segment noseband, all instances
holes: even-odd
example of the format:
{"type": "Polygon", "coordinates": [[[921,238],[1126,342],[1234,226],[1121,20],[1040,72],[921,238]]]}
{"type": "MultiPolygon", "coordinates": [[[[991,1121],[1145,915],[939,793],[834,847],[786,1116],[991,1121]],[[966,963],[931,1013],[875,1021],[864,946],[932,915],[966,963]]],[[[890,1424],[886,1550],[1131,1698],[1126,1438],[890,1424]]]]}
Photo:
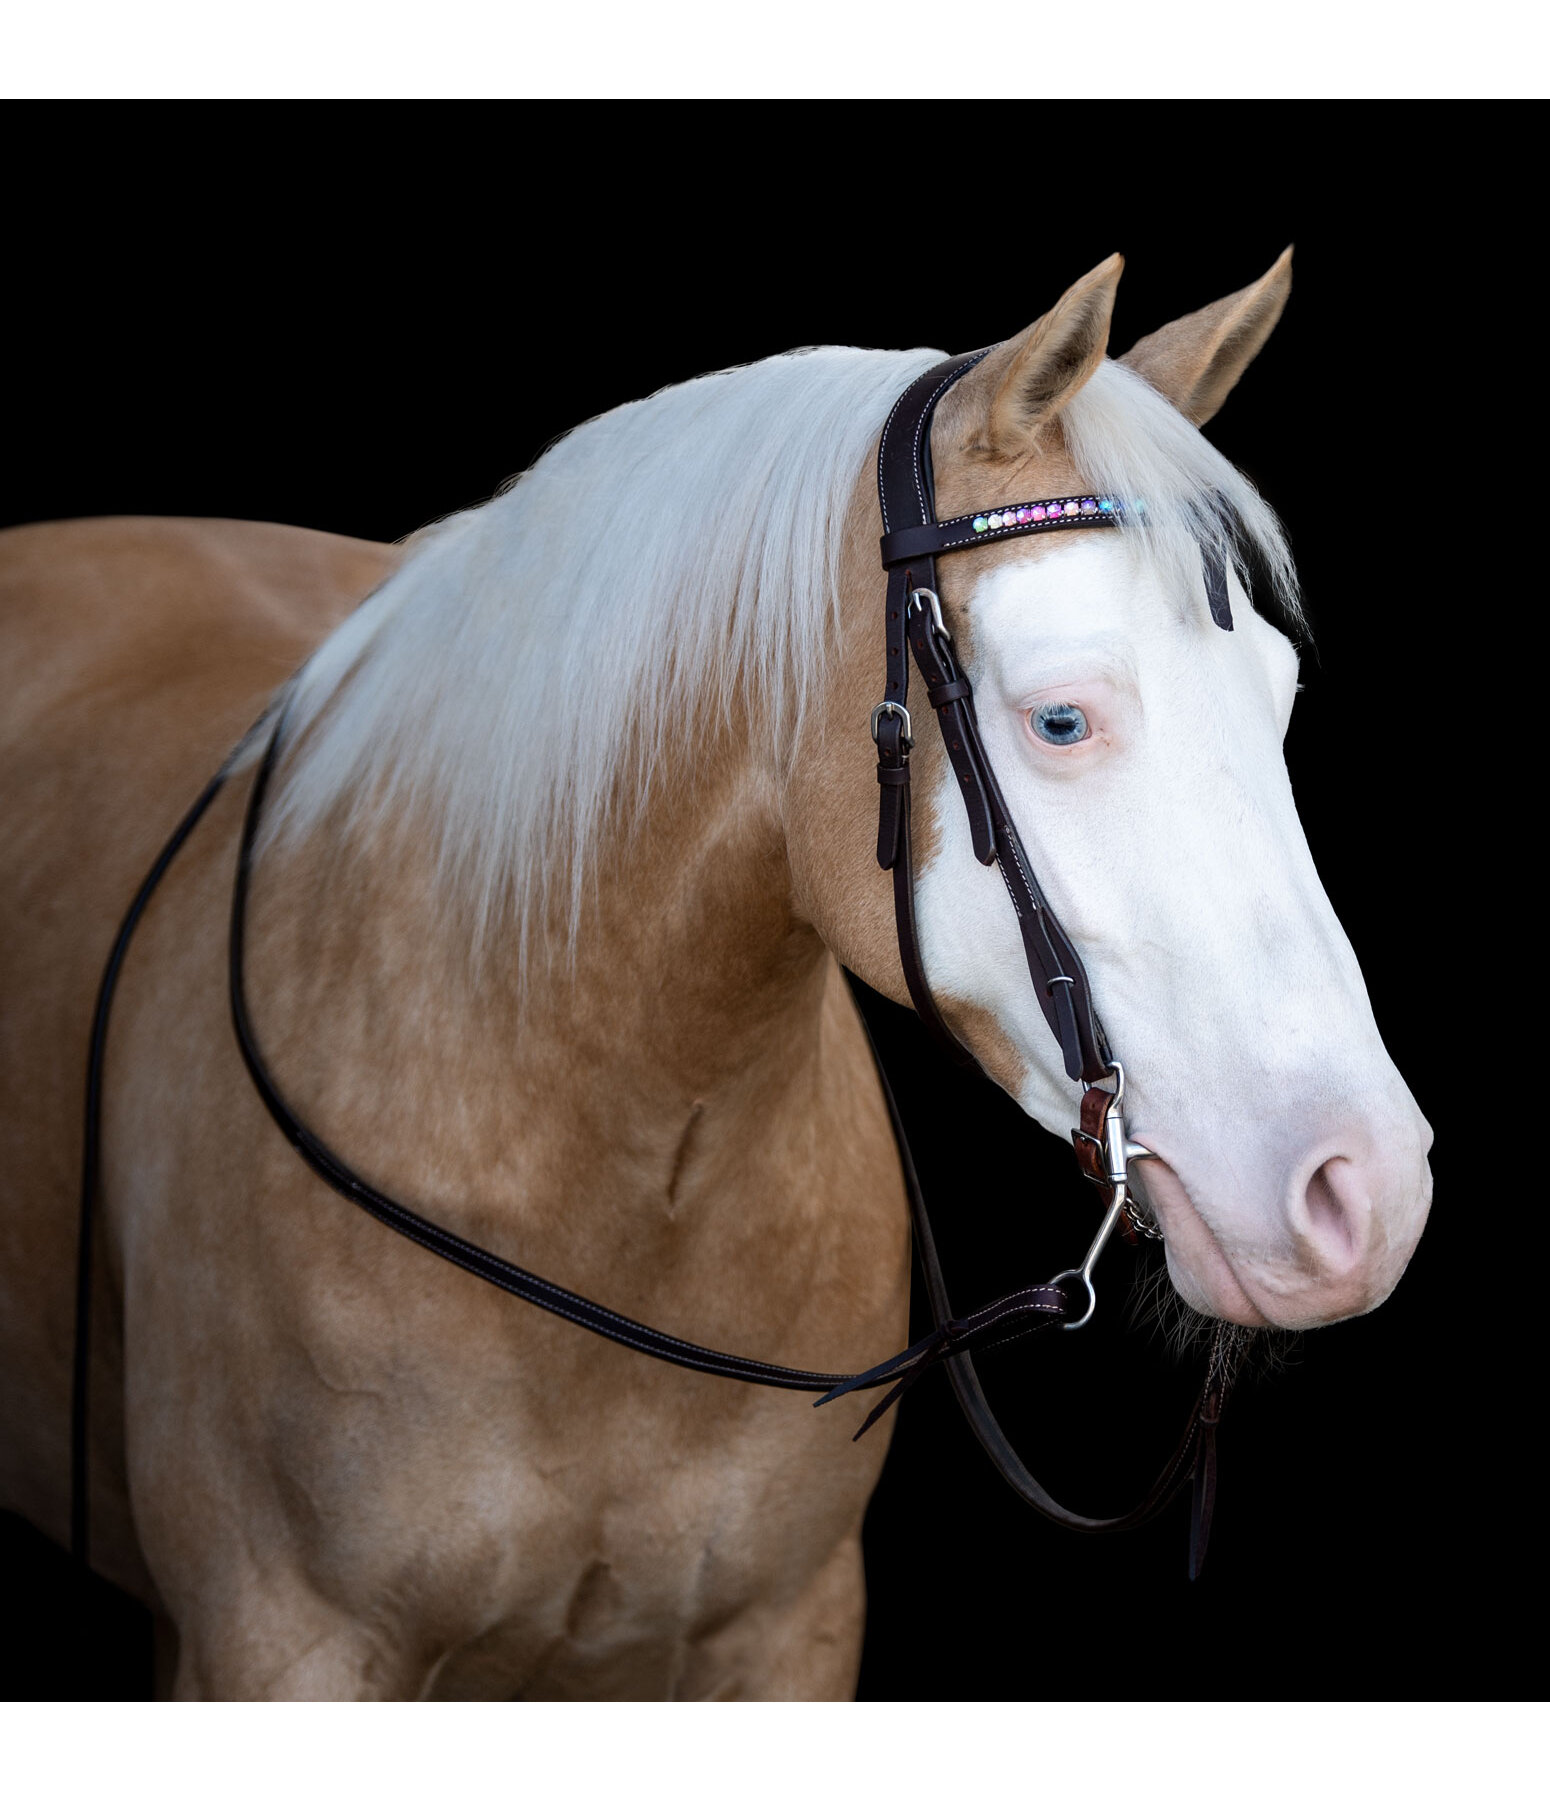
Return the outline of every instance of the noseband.
{"type": "MultiPolygon", "coordinates": [[[[1226,1336],[1219,1328],[1212,1340],[1204,1386],[1176,1449],[1143,1501],[1124,1515],[1094,1519],[1060,1506],[1024,1467],[986,1402],[970,1353],[1051,1325],[1083,1327],[1096,1309],[1093,1266],[1117,1227],[1157,1236],[1130,1199],[1128,1165],[1151,1152],[1127,1139],[1123,1118],[1124,1072],[1104,1036],[1081,960],[1041,890],[983,746],[967,676],[942,613],[935,558],[1012,537],[1117,526],[1127,504],[1114,496],[1090,495],[1022,503],[946,520],[936,519],[929,439],[930,418],[943,395],[989,353],[981,351],[944,362],[915,381],[898,399],[881,434],[878,479],[887,583],[884,696],[871,713],[880,796],[877,862],[891,871],[900,956],[909,995],[926,1026],[955,1060],[974,1061],[948,1028],[928,986],[918,944],[911,856],[909,659],[917,665],[965,805],[975,856],[999,868],[1016,914],[1035,992],[1071,1079],[1084,1083],[1079,1126],[1072,1134],[1080,1168],[1108,1194],[1102,1222],[1081,1265],[959,1318],[951,1307],[915,1167],[893,1092],[867,1031],[894,1132],[934,1323],[931,1334],[872,1369],[851,1376],[781,1367],[709,1348],[662,1333],[546,1280],[431,1222],[368,1183],[296,1116],[268,1069],[248,1015],[244,971],[246,904],[263,801],[279,756],[287,708],[282,704],[251,786],[237,859],[229,935],[229,998],[235,1037],[250,1079],[275,1123],[316,1176],[389,1228],[499,1289],[645,1355],[726,1379],[820,1393],[819,1406],[858,1390],[887,1389],[855,1435],[859,1439],[930,1367],[943,1363],[970,1427],[1008,1483],[1040,1514],[1069,1529],[1096,1534],[1133,1529],[1160,1513],[1188,1481],[1193,1489],[1190,1578],[1201,1568],[1210,1524],[1215,1476],[1215,1430],[1230,1376],[1226,1336]]],[[[138,890],[117,934],[99,987],[89,1053],[78,1253],[72,1423],[71,1542],[78,1561],[89,1559],[88,1448],[93,1225],[100,1180],[101,1111],[107,1028],[117,980],[134,931],[163,875],[235,768],[234,752],[185,815],[138,890]]],[[[1210,546],[1204,552],[1207,599],[1215,623],[1232,630],[1224,559],[1210,546]]]]}

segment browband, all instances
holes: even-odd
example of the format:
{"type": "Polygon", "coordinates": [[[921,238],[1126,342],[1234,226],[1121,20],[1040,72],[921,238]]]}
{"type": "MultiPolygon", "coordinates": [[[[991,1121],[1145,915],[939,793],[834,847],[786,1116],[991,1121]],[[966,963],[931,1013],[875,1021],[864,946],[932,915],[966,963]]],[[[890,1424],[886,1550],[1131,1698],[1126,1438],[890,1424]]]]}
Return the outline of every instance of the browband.
{"type": "Polygon", "coordinates": [[[1056,530],[1117,524],[1124,509],[1121,501],[1111,496],[1085,495],[1029,502],[895,530],[881,538],[882,561],[885,567],[1006,538],[1056,530]]]}

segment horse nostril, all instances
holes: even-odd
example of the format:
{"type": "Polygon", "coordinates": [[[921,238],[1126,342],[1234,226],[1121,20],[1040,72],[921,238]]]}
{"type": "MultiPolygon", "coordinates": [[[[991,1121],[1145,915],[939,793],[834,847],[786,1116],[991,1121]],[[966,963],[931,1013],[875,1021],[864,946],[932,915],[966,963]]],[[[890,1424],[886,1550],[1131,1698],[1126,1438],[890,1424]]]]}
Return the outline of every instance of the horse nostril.
{"type": "Polygon", "coordinates": [[[1331,1157],[1320,1166],[1309,1181],[1303,1199],[1304,1221],[1309,1247],[1324,1272],[1343,1272],[1359,1259],[1366,1235],[1365,1225],[1371,1204],[1355,1165],[1346,1157],[1331,1157]]]}

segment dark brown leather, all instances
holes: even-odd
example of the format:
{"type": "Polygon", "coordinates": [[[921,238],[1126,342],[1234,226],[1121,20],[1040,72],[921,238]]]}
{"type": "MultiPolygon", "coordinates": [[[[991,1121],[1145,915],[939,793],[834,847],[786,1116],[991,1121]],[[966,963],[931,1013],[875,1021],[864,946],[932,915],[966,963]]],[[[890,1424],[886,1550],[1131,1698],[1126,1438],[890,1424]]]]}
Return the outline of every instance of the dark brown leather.
{"type": "MultiPolygon", "coordinates": [[[[891,868],[896,933],[907,990],[916,1011],[940,1049],[955,1062],[977,1067],[972,1057],[953,1034],[940,1014],[926,978],[920,955],[914,905],[911,802],[907,755],[899,773],[896,852],[891,868]]],[[[879,780],[884,778],[880,767],[879,780]]]]}
{"type": "Polygon", "coordinates": [[[1214,1434],[1232,1377],[1231,1334],[1220,1325],[1213,1334],[1201,1393],[1175,1449],[1142,1501],[1126,1513],[1108,1518],[1094,1518],[1071,1511],[1053,1498],[1027,1469],[997,1421],[982,1390],[970,1352],[972,1344],[954,1316],[930,1222],[897,1103],[874,1043],[873,1049],[900,1156],[915,1229],[915,1242],[936,1330],[900,1356],[866,1374],[889,1374],[902,1364],[910,1381],[911,1358],[929,1350],[939,1338],[946,1340],[932,1361],[942,1361],[963,1415],[993,1465],[1023,1501],[1042,1516],[1070,1530],[1093,1534],[1130,1531],[1156,1517],[1189,1482],[1194,1495],[1189,1568],[1193,1580],[1203,1565],[1213,1503],[1216,1464],[1214,1434]]]}
{"type": "Polygon", "coordinates": [[[1008,537],[1104,527],[1116,522],[1110,515],[1117,509],[1117,503],[1108,496],[1080,495],[1032,502],[1001,509],[1002,514],[1031,511],[1036,505],[1043,517],[1024,523],[974,530],[974,519],[988,517],[984,512],[887,531],[879,542],[883,566],[935,557],[959,549],[976,547],[1008,537]],[[1048,508],[1070,504],[1078,508],[1075,513],[1049,517],[1048,508]],[[1084,503],[1091,503],[1093,512],[1080,511],[1084,503]]]}
{"type": "Polygon", "coordinates": [[[1211,544],[1203,552],[1204,577],[1209,609],[1214,623],[1221,629],[1232,631],[1234,627],[1227,584],[1225,560],[1219,548],[1211,544]]]}
{"type": "MultiPolygon", "coordinates": [[[[919,668],[967,814],[974,854],[983,863],[997,862],[1014,907],[1036,996],[1072,1078],[1096,1083],[1106,1077],[1111,1059],[1081,960],[1041,891],[979,737],[970,678],[957,662],[952,644],[939,632],[929,606],[909,600],[917,589],[940,594],[933,556],[888,565],[885,611],[885,702],[908,706],[910,660],[919,668]]],[[[896,404],[879,440],[878,475],[885,553],[936,525],[929,442],[931,413],[943,393],[982,358],[981,352],[952,359],[916,380],[896,404]]],[[[905,772],[884,782],[885,751],[879,738],[879,861],[894,871],[895,912],[901,964],[912,1002],[936,1038],[967,1059],[931,998],[916,935],[908,845],[908,746],[890,740],[885,766],[905,772]]],[[[1071,526],[1111,526],[1119,522],[1116,509],[973,534],[971,514],[966,535],[943,546],[971,550],[979,541],[1071,526]]]]}
{"type": "MultiPolygon", "coordinates": [[[[878,755],[877,776],[880,788],[877,857],[880,866],[892,872],[896,933],[907,990],[916,1011],[941,1049],[955,1061],[972,1064],[973,1059],[951,1032],[932,998],[920,956],[914,906],[911,822],[910,743],[905,731],[905,714],[895,708],[907,708],[909,680],[909,638],[907,620],[911,571],[900,568],[889,574],[885,628],[889,661],[888,704],[877,713],[874,731],[878,755]]],[[[981,791],[966,796],[972,828],[979,830],[989,848],[988,804],[981,791]]]]}
{"type": "MultiPolygon", "coordinates": [[[[907,607],[907,641],[914,661],[924,681],[927,699],[936,715],[947,753],[968,817],[973,853],[980,863],[989,866],[997,857],[997,835],[986,784],[988,766],[976,751],[971,705],[972,685],[953,659],[951,647],[941,639],[928,604],[916,602],[907,607]]],[[[919,588],[935,592],[934,565],[927,564],[919,588]]]]}

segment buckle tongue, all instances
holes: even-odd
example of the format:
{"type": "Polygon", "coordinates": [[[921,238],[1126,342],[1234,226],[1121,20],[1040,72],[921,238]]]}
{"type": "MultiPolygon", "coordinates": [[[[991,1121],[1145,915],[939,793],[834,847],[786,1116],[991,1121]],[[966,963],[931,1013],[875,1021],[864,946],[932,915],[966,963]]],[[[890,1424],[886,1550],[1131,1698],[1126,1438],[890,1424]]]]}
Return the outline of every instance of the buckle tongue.
{"type": "Polygon", "coordinates": [[[914,743],[911,716],[906,706],[891,700],[885,700],[872,708],[869,720],[870,735],[874,744],[878,743],[880,718],[886,714],[896,714],[902,717],[903,723],[901,742],[904,749],[912,749],[914,743]]]}

